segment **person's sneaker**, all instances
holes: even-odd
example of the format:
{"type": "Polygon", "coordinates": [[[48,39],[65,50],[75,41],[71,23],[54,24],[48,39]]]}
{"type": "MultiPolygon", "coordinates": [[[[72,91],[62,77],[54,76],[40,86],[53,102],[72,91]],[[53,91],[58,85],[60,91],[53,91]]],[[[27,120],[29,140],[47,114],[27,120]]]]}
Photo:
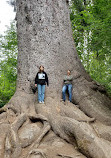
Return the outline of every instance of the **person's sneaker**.
{"type": "Polygon", "coordinates": [[[40,100],[39,103],[42,103],[40,100]]]}
{"type": "Polygon", "coordinates": [[[44,101],[40,102],[44,104],[44,101]]]}

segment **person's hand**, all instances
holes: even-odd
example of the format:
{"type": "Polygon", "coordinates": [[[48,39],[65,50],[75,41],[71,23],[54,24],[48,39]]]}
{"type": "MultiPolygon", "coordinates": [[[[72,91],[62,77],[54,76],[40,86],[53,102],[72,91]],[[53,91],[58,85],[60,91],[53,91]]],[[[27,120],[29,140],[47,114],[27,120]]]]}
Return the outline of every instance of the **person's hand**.
{"type": "Polygon", "coordinates": [[[37,87],[37,84],[35,84],[35,87],[37,87]]]}

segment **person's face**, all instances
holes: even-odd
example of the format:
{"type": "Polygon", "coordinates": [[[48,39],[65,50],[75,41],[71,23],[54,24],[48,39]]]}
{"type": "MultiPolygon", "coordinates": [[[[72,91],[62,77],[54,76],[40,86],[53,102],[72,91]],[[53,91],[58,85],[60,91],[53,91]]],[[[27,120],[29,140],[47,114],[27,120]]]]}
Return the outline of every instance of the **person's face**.
{"type": "Polygon", "coordinates": [[[44,67],[42,65],[40,68],[40,71],[44,71],[44,67]]]}
{"type": "Polygon", "coordinates": [[[70,70],[68,70],[67,73],[69,76],[71,74],[70,70]]]}

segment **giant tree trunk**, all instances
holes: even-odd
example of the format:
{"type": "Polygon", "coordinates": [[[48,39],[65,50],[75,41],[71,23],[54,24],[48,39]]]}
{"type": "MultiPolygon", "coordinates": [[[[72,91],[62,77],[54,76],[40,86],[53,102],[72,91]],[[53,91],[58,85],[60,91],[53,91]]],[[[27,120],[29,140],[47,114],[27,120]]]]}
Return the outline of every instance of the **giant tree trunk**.
{"type": "Polygon", "coordinates": [[[108,97],[104,88],[93,81],[85,71],[76,52],[73,40],[71,26],[70,22],[68,0],[17,0],[17,21],[18,43],[19,54],[18,55],[18,72],[16,93],[5,107],[0,110],[0,129],[1,133],[0,144],[0,158],[25,158],[57,158],[61,157],[68,158],[83,158],[87,157],[96,158],[111,158],[111,101],[108,97]],[[40,65],[44,65],[49,78],[49,86],[46,90],[45,104],[38,104],[37,99],[37,94],[33,94],[32,89],[34,83],[34,79],[40,65]],[[61,94],[63,75],[65,75],[68,69],[70,69],[74,77],[73,86],[73,104],[66,101],[65,105],[61,100],[61,94]]]}

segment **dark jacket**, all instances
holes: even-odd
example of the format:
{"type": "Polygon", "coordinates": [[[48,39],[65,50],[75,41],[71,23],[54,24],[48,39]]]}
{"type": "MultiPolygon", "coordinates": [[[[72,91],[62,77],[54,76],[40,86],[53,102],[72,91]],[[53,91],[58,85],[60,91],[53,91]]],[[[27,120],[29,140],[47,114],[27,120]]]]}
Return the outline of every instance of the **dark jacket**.
{"type": "Polygon", "coordinates": [[[44,71],[42,72],[38,72],[35,78],[35,84],[46,85],[47,82],[47,87],[49,85],[48,80],[48,76],[47,75],[44,71]]]}

